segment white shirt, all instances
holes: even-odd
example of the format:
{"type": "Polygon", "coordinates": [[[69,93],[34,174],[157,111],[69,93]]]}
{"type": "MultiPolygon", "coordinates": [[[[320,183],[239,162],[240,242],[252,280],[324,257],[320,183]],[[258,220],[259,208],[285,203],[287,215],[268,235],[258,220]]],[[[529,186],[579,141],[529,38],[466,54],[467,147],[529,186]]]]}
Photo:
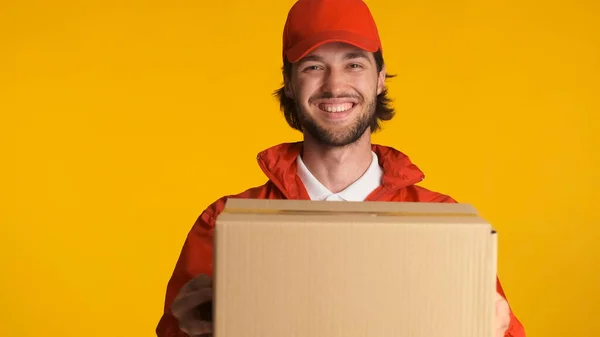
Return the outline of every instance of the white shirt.
{"type": "Polygon", "coordinates": [[[344,201],[364,201],[367,196],[381,184],[381,180],[383,175],[383,171],[378,162],[378,156],[372,151],[372,160],[371,164],[365,173],[356,181],[339,193],[333,193],[326,188],[322,183],[318,181],[305,165],[301,157],[297,156],[297,173],[304,185],[309,195],[311,200],[344,201]]]}

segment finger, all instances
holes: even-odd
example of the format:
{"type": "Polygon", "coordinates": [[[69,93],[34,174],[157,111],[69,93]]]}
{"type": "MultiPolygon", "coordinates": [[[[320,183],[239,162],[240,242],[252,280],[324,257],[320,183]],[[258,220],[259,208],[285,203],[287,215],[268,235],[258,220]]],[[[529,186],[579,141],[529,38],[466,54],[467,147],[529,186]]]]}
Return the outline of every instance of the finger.
{"type": "Polygon", "coordinates": [[[212,334],[213,330],[213,327],[211,322],[203,321],[195,321],[187,327],[188,331],[189,331],[188,334],[193,335],[197,335],[212,334]]]}
{"type": "Polygon", "coordinates": [[[508,303],[506,299],[500,295],[499,294],[496,303],[496,316],[500,318],[503,318],[502,322],[506,323],[510,315],[510,309],[508,303]]]}
{"type": "Polygon", "coordinates": [[[205,289],[199,290],[192,293],[186,294],[180,296],[173,302],[171,310],[175,316],[181,316],[185,314],[190,311],[194,310],[203,304],[208,303],[212,301],[212,288],[207,288],[205,289]]]}
{"type": "Polygon", "coordinates": [[[175,299],[172,304],[171,312],[177,317],[183,316],[188,312],[194,310],[199,306],[208,302],[212,301],[213,295],[213,288],[205,288],[197,290],[187,293],[180,293],[175,299]]]}
{"type": "Polygon", "coordinates": [[[212,279],[207,275],[203,274],[199,274],[191,279],[181,288],[180,292],[184,292],[185,293],[196,290],[212,286],[212,279]]]}
{"type": "Polygon", "coordinates": [[[187,291],[183,290],[178,293],[174,300],[174,303],[185,303],[191,301],[195,301],[197,304],[212,300],[213,296],[213,287],[207,287],[198,289],[187,291]]]}
{"type": "Polygon", "coordinates": [[[504,337],[504,335],[509,326],[510,322],[510,309],[508,303],[504,297],[497,293],[495,307],[495,324],[496,330],[495,337],[504,337]]]}
{"type": "Polygon", "coordinates": [[[213,330],[212,322],[207,321],[199,319],[192,313],[187,314],[179,320],[179,326],[182,331],[191,336],[196,336],[201,335],[212,334],[213,330]]]}

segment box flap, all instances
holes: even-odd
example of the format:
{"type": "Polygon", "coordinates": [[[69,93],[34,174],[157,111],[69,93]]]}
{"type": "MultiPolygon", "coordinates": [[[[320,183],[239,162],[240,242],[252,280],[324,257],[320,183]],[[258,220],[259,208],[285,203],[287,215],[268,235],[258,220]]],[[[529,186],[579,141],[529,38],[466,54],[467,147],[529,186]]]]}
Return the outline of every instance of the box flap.
{"type": "Polygon", "coordinates": [[[441,216],[477,216],[477,212],[475,208],[469,204],[451,203],[404,202],[383,202],[379,201],[351,202],[315,201],[307,200],[274,200],[229,198],[222,213],[243,213],[284,214],[308,214],[337,213],[352,214],[361,213],[373,215],[399,215],[414,216],[425,215],[430,216],[434,215],[441,216]]]}

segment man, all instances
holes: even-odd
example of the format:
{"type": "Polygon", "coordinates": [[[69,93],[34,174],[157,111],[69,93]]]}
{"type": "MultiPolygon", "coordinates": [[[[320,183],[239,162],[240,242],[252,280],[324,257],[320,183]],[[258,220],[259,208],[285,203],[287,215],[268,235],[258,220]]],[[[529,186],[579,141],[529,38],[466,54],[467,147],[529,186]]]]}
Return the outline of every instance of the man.
{"type": "MultiPolygon", "coordinates": [[[[415,185],[423,180],[423,173],[402,153],[390,147],[371,143],[371,134],[379,129],[381,121],[390,120],[394,114],[387,98],[385,85],[386,73],[381,44],[375,23],[367,6],[360,0],[299,0],[289,12],[283,34],[284,87],[276,92],[288,124],[303,133],[303,142],[280,144],[265,150],[258,155],[258,163],[268,178],[264,185],[249,189],[240,194],[221,198],[209,206],[200,216],[190,231],[167,288],[165,310],[157,328],[158,337],[212,335],[211,321],[213,237],[215,220],[224,207],[227,198],[301,199],[359,202],[367,200],[379,201],[454,202],[453,198],[415,185]]],[[[511,311],[498,280],[497,291],[496,336],[525,337],[523,327],[511,311]]]]}

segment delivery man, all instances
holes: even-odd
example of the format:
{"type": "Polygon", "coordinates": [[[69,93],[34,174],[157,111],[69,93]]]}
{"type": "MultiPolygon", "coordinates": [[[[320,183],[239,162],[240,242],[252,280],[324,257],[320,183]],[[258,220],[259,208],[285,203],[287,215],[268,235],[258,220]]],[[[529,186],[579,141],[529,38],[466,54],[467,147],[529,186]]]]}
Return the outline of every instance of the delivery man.
{"type": "MultiPolygon", "coordinates": [[[[424,175],[404,154],[391,147],[371,143],[371,134],[379,129],[381,121],[390,120],[394,114],[386,94],[386,73],[381,42],[375,22],[366,4],[361,0],[298,0],[289,12],[283,33],[283,87],[276,92],[282,110],[289,125],[303,133],[303,142],[279,144],[260,152],[257,158],[258,164],[268,179],[264,185],[249,189],[239,194],[220,198],[203,211],[189,232],[167,287],[164,311],[156,330],[158,337],[208,336],[212,334],[211,302],[212,296],[211,281],[213,273],[213,227],[228,198],[296,199],[356,202],[365,201],[455,202],[452,198],[416,185],[423,180],[424,175]]],[[[499,281],[497,282],[496,336],[525,337],[523,327],[510,309],[499,281]]]]}

